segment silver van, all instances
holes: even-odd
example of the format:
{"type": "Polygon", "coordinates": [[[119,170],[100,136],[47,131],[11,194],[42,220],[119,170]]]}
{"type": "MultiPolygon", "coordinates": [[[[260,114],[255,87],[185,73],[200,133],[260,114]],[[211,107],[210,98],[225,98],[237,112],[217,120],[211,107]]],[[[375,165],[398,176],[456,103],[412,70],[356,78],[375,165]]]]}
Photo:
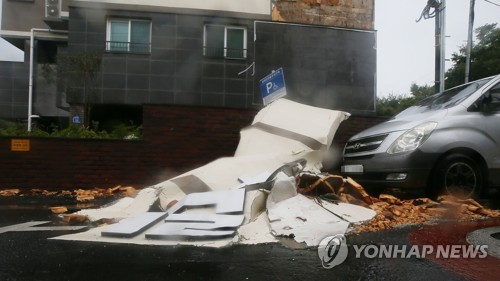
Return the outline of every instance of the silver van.
{"type": "Polygon", "coordinates": [[[343,174],[351,177],[367,188],[398,187],[425,188],[429,195],[434,196],[441,192],[458,193],[462,196],[478,195],[489,186],[500,186],[500,74],[452,88],[432,96],[405,110],[389,120],[361,132],[352,137],[345,145],[341,170],[343,174]]]}

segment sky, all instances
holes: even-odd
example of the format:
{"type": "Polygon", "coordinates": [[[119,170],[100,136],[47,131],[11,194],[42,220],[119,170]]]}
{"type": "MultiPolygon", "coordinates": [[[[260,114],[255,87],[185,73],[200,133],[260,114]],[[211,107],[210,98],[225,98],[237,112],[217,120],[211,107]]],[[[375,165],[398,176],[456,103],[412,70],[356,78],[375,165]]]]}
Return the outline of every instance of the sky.
{"type": "MultiPolygon", "coordinates": [[[[389,95],[405,95],[409,94],[411,83],[421,85],[434,85],[435,33],[435,22],[434,18],[416,22],[427,3],[427,0],[375,0],[375,28],[377,32],[377,96],[382,97],[389,95]]],[[[446,0],[446,23],[445,58],[449,59],[453,53],[457,53],[460,47],[467,43],[470,0],[446,0]]],[[[482,0],[476,0],[475,7],[474,29],[488,23],[500,23],[500,0],[487,0],[493,3],[482,0]]],[[[448,69],[452,66],[452,62],[445,62],[445,68],[448,69]]]]}
{"type": "MultiPolygon", "coordinates": [[[[434,34],[435,30],[434,19],[422,19],[419,23],[416,22],[427,3],[427,0],[375,0],[375,28],[377,32],[377,96],[382,97],[390,94],[397,95],[407,95],[412,83],[419,85],[434,85],[434,34]]],[[[446,27],[445,58],[450,58],[453,53],[458,52],[459,47],[466,44],[467,37],[470,0],[446,0],[446,27]]],[[[500,23],[500,0],[476,0],[474,29],[487,23],[500,23]]],[[[23,52],[8,44],[5,40],[0,38],[0,60],[8,60],[23,61],[23,52]]],[[[450,67],[452,63],[446,62],[446,70],[450,67]]],[[[1,13],[1,0],[0,2],[0,17],[1,13]]]]}

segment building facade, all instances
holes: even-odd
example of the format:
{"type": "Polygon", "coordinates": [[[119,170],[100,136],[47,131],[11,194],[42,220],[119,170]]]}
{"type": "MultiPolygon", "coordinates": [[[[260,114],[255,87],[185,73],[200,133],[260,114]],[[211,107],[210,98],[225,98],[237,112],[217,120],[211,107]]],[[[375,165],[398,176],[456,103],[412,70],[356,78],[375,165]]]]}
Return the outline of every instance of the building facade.
{"type": "Polygon", "coordinates": [[[30,83],[34,90],[36,85],[38,85],[32,97],[32,106],[37,109],[37,114],[49,117],[67,116],[67,105],[63,96],[57,91],[55,86],[45,82],[41,74],[43,66],[54,63],[59,48],[67,45],[68,0],[54,1],[10,0],[2,2],[2,10],[0,36],[19,49],[24,51],[24,62],[0,62],[0,118],[17,119],[26,119],[28,110],[30,83]],[[30,38],[33,34],[33,65],[30,71],[30,38]],[[31,75],[33,81],[29,83],[31,75]]]}
{"type": "Polygon", "coordinates": [[[79,114],[78,106],[89,102],[102,112],[140,109],[143,104],[156,104],[229,108],[256,109],[262,106],[259,81],[273,70],[283,66],[289,98],[312,105],[369,115],[375,112],[376,46],[376,34],[373,28],[374,0],[310,0],[282,1],[260,0],[255,1],[233,0],[188,1],[176,0],[79,0],[67,1],[63,0],[25,1],[3,0],[1,36],[25,51],[27,58],[24,63],[0,62],[0,118],[25,118],[28,107],[33,106],[33,114],[50,117],[65,116],[69,118],[79,114]],[[93,80],[91,96],[86,95],[89,84],[82,80],[75,79],[65,87],[56,87],[56,83],[48,83],[41,65],[53,64],[58,53],[66,53],[72,57],[91,52],[99,56],[100,67],[93,80]],[[31,74],[28,64],[31,41],[33,45],[35,61],[31,74]],[[33,102],[29,106],[28,93],[33,87],[33,102]],[[32,74],[33,83],[28,82],[32,74]],[[12,16],[15,10],[19,16],[12,16]]]}

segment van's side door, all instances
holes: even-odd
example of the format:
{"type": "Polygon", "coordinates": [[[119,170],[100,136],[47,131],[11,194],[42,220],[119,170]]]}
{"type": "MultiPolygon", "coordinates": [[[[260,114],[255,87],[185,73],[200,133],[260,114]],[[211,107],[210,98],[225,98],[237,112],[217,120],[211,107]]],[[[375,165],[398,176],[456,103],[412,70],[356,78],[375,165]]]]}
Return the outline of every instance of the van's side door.
{"type": "MultiPolygon", "coordinates": [[[[500,83],[498,83],[492,87],[484,94],[481,108],[484,118],[485,126],[490,136],[494,139],[496,143],[498,148],[500,149],[500,83]]],[[[500,151],[491,151],[492,155],[494,155],[493,159],[493,163],[487,163],[490,168],[494,168],[496,170],[490,170],[489,178],[491,183],[498,186],[500,185],[500,151]]]]}

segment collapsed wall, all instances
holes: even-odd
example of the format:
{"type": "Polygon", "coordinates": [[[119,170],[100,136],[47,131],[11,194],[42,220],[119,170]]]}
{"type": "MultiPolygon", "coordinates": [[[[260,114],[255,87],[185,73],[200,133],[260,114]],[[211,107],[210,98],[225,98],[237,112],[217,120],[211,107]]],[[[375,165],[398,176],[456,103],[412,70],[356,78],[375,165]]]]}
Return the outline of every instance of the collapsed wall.
{"type": "Polygon", "coordinates": [[[325,236],[345,233],[351,223],[369,220],[376,214],[373,210],[349,204],[342,205],[326,202],[319,204],[313,199],[297,193],[296,178],[300,172],[320,173],[323,157],[327,151],[341,122],[349,117],[349,113],[313,107],[284,99],[279,99],[258,112],[252,124],[241,132],[241,139],[234,156],[223,158],[141,191],[135,199],[125,198],[106,208],[80,211],[79,213],[94,221],[113,218],[121,221],[108,226],[92,229],[87,232],[58,237],[57,239],[123,243],[174,245],[181,244],[201,246],[221,247],[235,243],[251,244],[277,242],[279,237],[293,237],[297,243],[303,243],[308,246],[318,245],[325,236]],[[355,217],[359,217],[354,221],[345,217],[355,217]],[[351,211],[351,216],[344,216],[351,211]],[[153,206],[157,211],[151,212],[153,206]]]}

